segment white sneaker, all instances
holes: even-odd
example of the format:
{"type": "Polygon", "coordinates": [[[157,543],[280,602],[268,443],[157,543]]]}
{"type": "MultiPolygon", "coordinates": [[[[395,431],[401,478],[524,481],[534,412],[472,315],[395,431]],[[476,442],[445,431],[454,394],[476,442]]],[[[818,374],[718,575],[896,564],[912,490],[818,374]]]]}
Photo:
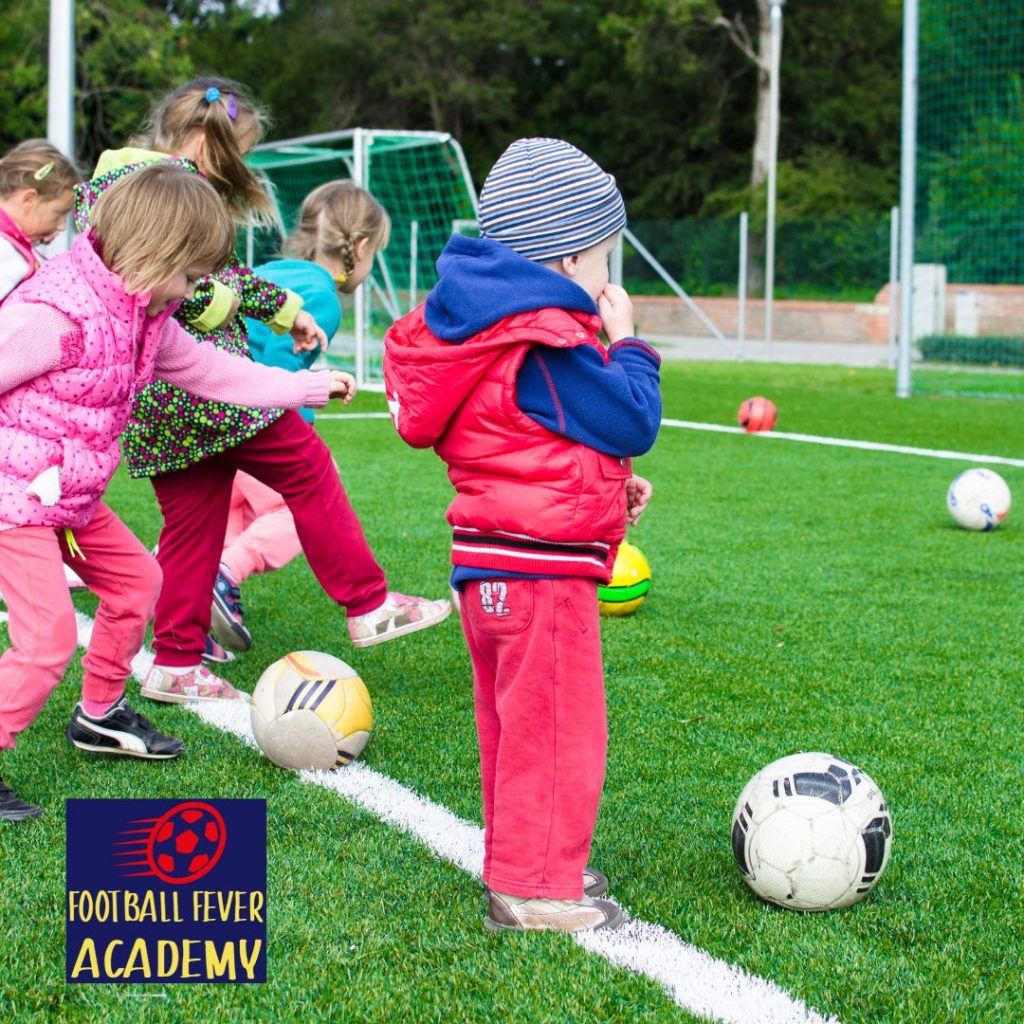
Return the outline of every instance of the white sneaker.
{"type": "Polygon", "coordinates": [[[348,633],[353,646],[360,648],[386,642],[404,635],[433,626],[447,618],[451,614],[452,606],[448,600],[435,600],[389,592],[383,604],[375,610],[361,615],[348,617],[348,633]]]}

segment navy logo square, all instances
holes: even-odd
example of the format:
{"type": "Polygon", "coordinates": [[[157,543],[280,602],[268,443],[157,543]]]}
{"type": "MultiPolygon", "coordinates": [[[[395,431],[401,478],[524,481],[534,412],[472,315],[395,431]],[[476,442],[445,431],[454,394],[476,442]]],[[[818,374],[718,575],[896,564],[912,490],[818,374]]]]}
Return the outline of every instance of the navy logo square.
{"type": "Polygon", "coordinates": [[[266,981],[266,802],[262,800],[68,800],[66,806],[66,979],[72,983],[253,983],[266,981]]]}

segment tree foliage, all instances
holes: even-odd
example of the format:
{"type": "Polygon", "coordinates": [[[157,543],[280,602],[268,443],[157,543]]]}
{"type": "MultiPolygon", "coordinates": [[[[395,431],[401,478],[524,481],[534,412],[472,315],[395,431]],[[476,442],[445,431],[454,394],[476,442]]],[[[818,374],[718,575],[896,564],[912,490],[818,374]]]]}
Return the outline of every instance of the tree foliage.
{"type": "MultiPolygon", "coordinates": [[[[193,72],[188,50],[189,32],[173,24],[165,13],[137,0],[106,0],[76,6],[76,81],[75,120],[76,156],[84,170],[92,167],[99,152],[109,146],[121,145],[137,130],[155,98],[193,72]]],[[[0,142],[5,150],[23,138],[46,135],[47,111],[48,0],[8,0],[0,8],[0,142]]]]}
{"type": "MultiPolygon", "coordinates": [[[[756,0],[379,0],[280,0],[276,5],[236,0],[106,0],[78,6],[78,138],[89,163],[103,146],[122,144],[136,129],[154,99],[192,73],[217,72],[247,83],[274,115],[271,137],[282,138],[349,127],[426,128],[451,132],[461,142],[478,183],[503,147],[521,134],[554,135],[574,141],[615,174],[636,217],[672,217],[705,212],[728,212],[747,204],[758,72],[715,23],[722,17],[756,23],[756,0]]],[[[896,199],[899,81],[899,0],[793,0],[787,5],[782,84],[780,211],[877,208],[896,199]]],[[[23,0],[1,27],[0,105],[5,143],[45,130],[46,0],[23,0]]]]}

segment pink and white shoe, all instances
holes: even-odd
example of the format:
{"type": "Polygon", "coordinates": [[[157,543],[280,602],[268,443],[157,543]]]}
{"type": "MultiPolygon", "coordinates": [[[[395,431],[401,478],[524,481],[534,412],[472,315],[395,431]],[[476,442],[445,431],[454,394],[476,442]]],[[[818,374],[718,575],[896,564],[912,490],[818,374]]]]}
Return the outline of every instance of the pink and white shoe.
{"type": "Polygon", "coordinates": [[[434,626],[450,616],[452,605],[448,600],[430,600],[420,597],[404,595],[396,592],[388,592],[385,602],[375,610],[361,615],[348,617],[348,630],[350,639],[354,647],[361,648],[383,643],[407,634],[434,626]]]}
{"type": "Polygon", "coordinates": [[[215,675],[204,664],[182,675],[175,675],[155,665],[149,671],[140,689],[142,695],[154,701],[170,703],[185,703],[195,701],[249,701],[249,694],[238,690],[225,680],[215,675]]]}

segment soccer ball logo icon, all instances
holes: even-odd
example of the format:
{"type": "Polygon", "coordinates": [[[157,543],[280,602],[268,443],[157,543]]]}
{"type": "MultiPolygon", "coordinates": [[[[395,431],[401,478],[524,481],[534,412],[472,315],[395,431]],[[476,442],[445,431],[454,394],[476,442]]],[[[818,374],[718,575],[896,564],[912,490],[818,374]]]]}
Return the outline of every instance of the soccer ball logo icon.
{"type": "Polygon", "coordinates": [[[218,862],[225,847],[227,832],[223,817],[213,806],[202,802],[185,802],[174,806],[158,819],[136,819],[130,824],[141,827],[127,829],[121,834],[136,837],[119,841],[117,845],[124,848],[115,856],[135,858],[121,862],[119,866],[127,877],[154,875],[172,885],[192,882],[206,875],[218,862]],[[142,868],[137,871],[123,870],[134,867],[142,868]]]}

